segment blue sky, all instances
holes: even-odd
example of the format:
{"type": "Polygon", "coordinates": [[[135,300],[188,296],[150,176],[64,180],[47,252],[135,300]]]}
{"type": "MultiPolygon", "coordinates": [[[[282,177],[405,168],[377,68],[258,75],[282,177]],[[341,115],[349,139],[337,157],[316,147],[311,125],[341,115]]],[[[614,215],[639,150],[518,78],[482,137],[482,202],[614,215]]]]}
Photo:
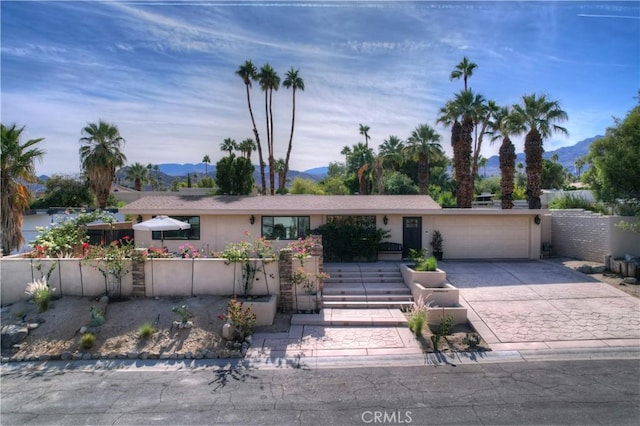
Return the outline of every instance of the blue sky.
{"type": "MultiPolygon", "coordinates": [[[[408,2],[354,1],[346,2],[122,1],[1,1],[1,119],[4,124],[26,125],[26,138],[44,137],[45,161],[36,165],[38,174],[75,173],[80,171],[78,151],[82,127],[101,118],[117,125],[126,141],[124,151],[129,163],[199,163],[207,153],[215,164],[223,155],[218,146],[227,136],[239,141],[252,136],[244,85],[234,72],[248,58],[258,67],[269,62],[282,78],[290,67],[298,69],[307,89],[297,93],[296,123],[291,168],[304,170],[343,160],[342,147],[364,141],[358,131],[360,122],[370,127],[370,145],[376,147],[393,134],[405,139],[418,124],[427,123],[440,131],[443,146],[451,156],[449,130],[435,125],[439,109],[462,87],[462,81],[449,81],[450,71],[466,56],[479,66],[469,81],[470,88],[503,105],[517,103],[523,94],[546,93],[569,113],[569,137],[555,136],[544,142],[548,151],[604,132],[612,123],[612,116],[623,117],[635,104],[640,82],[640,7],[638,2],[408,2]]],[[[285,157],[291,122],[291,91],[282,87],[274,96],[275,145],[276,157],[285,157]]],[[[252,101],[260,132],[264,136],[264,94],[254,84],[252,101]]],[[[494,155],[499,147],[486,145],[482,155],[494,155]]],[[[516,138],[517,151],[522,151],[522,138],[516,138]]]]}

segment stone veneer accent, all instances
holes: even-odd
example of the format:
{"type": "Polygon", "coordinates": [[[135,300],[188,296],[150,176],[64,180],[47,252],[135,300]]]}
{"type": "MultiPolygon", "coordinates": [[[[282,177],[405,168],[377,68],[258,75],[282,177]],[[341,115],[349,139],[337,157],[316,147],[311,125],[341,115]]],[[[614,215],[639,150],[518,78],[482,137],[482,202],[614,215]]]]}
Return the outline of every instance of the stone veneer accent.
{"type": "Polygon", "coordinates": [[[291,279],[292,275],[292,262],[293,258],[291,249],[285,248],[280,251],[278,263],[280,280],[280,295],[279,310],[282,312],[289,312],[293,310],[293,288],[291,279]]]}

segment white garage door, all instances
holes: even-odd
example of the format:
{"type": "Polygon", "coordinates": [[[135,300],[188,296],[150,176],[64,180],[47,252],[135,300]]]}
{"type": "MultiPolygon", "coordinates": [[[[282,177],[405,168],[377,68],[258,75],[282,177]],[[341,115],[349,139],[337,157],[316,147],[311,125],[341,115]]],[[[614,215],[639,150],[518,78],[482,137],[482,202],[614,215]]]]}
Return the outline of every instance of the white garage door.
{"type": "Polygon", "coordinates": [[[439,229],[443,236],[445,258],[456,259],[484,259],[488,258],[499,259],[512,259],[529,258],[530,238],[529,228],[531,219],[527,217],[482,217],[476,216],[471,220],[464,216],[451,216],[449,217],[438,217],[434,218],[435,229],[439,229]]]}

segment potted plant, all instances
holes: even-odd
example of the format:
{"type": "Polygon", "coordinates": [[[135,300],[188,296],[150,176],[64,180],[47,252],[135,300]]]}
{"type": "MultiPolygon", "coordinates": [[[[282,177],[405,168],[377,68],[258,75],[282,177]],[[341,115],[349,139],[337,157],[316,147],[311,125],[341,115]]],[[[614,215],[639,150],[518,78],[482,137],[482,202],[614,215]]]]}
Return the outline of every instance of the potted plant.
{"type": "Polygon", "coordinates": [[[434,230],[430,244],[433,250],[433,256],[438,260],[443,260],[443,239],[441,234],[439,230],[434,230]]]}

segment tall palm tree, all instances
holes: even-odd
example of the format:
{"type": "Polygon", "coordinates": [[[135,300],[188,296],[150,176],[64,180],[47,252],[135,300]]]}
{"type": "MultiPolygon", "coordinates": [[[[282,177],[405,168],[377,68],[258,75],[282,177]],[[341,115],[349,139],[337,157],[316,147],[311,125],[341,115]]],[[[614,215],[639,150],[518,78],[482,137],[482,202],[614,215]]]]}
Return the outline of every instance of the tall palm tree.
{"type": "Polygon", "coordinates": [[[212,163],[211,162],[210,156],[207,154],[203,157],[202,161],[205,165],[205,177],[209,176],[208,175],[208,164],[212,163]]]}
{"type": "Polygon", "coordinates": [[[402,140],[398,136],[392,135],[387,139],[378,147],[378,157],[382,159],[384,166],[388,165],[390,169],[396,171],[403,162],[403,151],[405,146],[402,140]]]}
{"type": "Polygon", "coordinates": [[[483,169],[483,177],[486,178],[486,166],[488,163],[488,158],[485,157],[481,155],[480,156],[478,160],[478,167],[482,167],[483,169]]]}
{"type": "Polygon", "coordinates": [[[501,174],[501,205],[502,209],[513,209],[513,195],[515,179],[516,163],[516,151],[515,147],[510,139],[510,135],[520,133],[522,125],[509,107],[502,107],[494,115],[493,119],[490,124],[489,132],[492,136],[492,142],[497,140],[502,139],[502,143],[499,150],[499,158],[501,174]]]}
{"type": "Polygon", "coordinates": [[[147,181],[148,173],[147,168],[142,163],[137,162],[128,167],[126,174],[126,179],[134,183],[134,189],[137,191],[142,191],[142,185],[147,181]]]}
{"type": "Polygon", "coordinates": [[[418,179],[420,194],[428,195],[429,177],[430,166],[435,158],[444,156],[441,145],[439,144],[440,136],[433,128],[426,124],[419,124],[408,139],[405,151],[408,158],[415,159],[418,163],[418,179]]]}
{"type": "Polygon", "coordinates": [[[578,179],[580,179],[581,173],[583,168],[586,164],[586,162],[585,158],[581,157],[577,159],[576,160],[574,164],[576,172],[578,179]]]}
{"type": "Polygon", "coordinates": [[[268,157],[270,190],[271,195],[274,195],[275,191],[275,174],[274,167],[275,163],[274,152],[274,137],[272,105],[273,91],[278,90],[280,83],[280,78],[272,67],[267,62],[260,70],[258,77],[261,88],[265,93],[265,111],[267,130],[268,157]]]}
{"type": "Polygon", "coordinates": [[[370,129],[370,127],[366,125],[360,124],[359,125],[359,133],[365,137],[365,145],[368,149],[368,141],[370,138],[369,134],[368,133],[370,129]]]}
{"type": "Polygon", "coordinates": [[[127,160],[121,149],[125,141],[121,136],[116,125],[100,120],[96,123],[89,123],[82,130],[83,137],[78,141],[82,144],[79,151],[82,168],[87,177],[89,184],[96,196],[98,205],[102,209],[106,208],[111,186],[114,180],[116,169],[123,166],[127,160]]]}
{"type": "MultiPolygon", "coordinates": [[[[287,176],[289,169],[289,164],[292,147],[292,142],[294,131],[296,104],[296,92],[298,89],[304,91],[305,87],[304,81],[298,74],[300,70],[294,70],[293,66],[287,73],[282,84],[286,88],[292,88],[292,119],[290,137],[285,160],[284,167],[284,175],[283,180],[286,181],[287,176]]],[[[284,187],[280,187],[280,191],[284,189],[284,187]]]]}
{"type": "Polygon", "coordinates": [[[223,142],[220,145],[220,150],[224,152],[228,152],[230,157],[231,156],[234,150],[238,149],[238,145],[236,141],[234,139],[230,138],[225,138],[223,142]]]}
{"type": "Polygon", "coordinates": [[[240,66],[236,72],[236,75],[243,79],[246,89],[247,101],[251,119],[259,157],[261,184],[261,192],[264,196],[266,192],[265,167],[265,163],[263,158],[262,147],[251,105],[250,94],[250,89],[252,86],[252,81],[257,81],[258,78],[257,69],[249,59],[244,64],[240,66]]]}
{"type": "Polygon", "coordinates": [[[468,77],[472,76],[473,72],[477,67],[477,64],[470,62],[466,55],[461,62],[457,65],[450,75],[450,81],[457,80],[463,78],[465,91],[468,89],[467,84],[468,77]]]}
{"type": "Polygon", "coordinates": [[[278,193],[285,194],[286,179],[285,174],[285,160],[280,158],[274,162],[274,171],[278,176],[278,193]]]}
{"type": "Polygon", "coordinates": [[[160,179],[160,169],[158,164],[156,164],[153,166],[154,172],[155,170],[155,175],[156,189],[161,189],[163,185],[160,179]]]}
{"type": "Polygon", "coordinates": [[[441,109],[437,122],[441,123],[447,126],[451,126],[451,141],[454,153],[454,169],[457,185],[456,197],[458,208],[471,208],[473,200],[473,184],[471,176],[472,135],[474,126],[473,121],[473,114],[477,106],[476,102],[477,98],[471,90],[464,90],[459,93],[441,109]]]}
{"type": "Polygon", "coordinates": [[[546,95],[522,95],[522,104],[517,104],[513,106],[514,111],[520,121],[524,124],[524,128],[528,131],[525,137],[525,151],[527,182],[527,196],[529,209],[541,209],[540,197],[541,193],[542,155],[544,151],[543,146],[543,140],[556,132],[568,134],[567,129],[556,124],[568,120],[568,115],[560,106],[558,101],[549,100],[546,95]]]}
{"type": "Polygon", "coordinates": [[[472,166],[471,181],[475,183],[475,180],[478,173],[479,161],[484,136],[488,131],[490,122],[494,115],[500,108],[494,100],[484,101],[484,98],[480,95],[476,95],[475,103],[476,105],[474,119],[475,129],[476,133],[474,142],[472,166]]]}
{"type": "Polygon", "coordinates": [[[24,143],[20,143],[21,135],[25,127],[19,128],[13,123],[9,128],[0,123],[1,142],[0,167],[1,202],[0,208],[1,216],[0,234],[2,253],[8,256],[13,249],[19,248],[24,241],[22,226],[24,210],[28,208],[31,196],[25,183],[38,181],[35,175],[35,159],[40,160],[45,152],[35,146],[45,138],[31,139],[24,143]]]}
{"type": "Polygon", "coordinates": [[[256,143],[250,138],[248,138],[240,142],[238,146],[238,150],[243,154],[241,155],[249,160],[251,159],[251,153],[256,150],[256,143]]]}

